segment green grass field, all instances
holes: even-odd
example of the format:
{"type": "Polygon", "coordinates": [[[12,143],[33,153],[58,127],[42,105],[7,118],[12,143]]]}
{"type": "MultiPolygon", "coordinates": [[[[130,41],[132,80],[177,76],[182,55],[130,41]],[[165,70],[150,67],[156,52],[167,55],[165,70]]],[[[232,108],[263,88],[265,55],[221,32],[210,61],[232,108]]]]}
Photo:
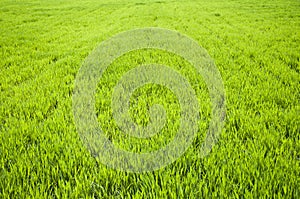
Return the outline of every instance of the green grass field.
{"type": "Polygon", "coordinates": [[[41,1],[35,0],[1,0],[0,5],[0,186],[0,198],[228,198],[300,198],[300,17],[300,1],[296,0],[216,0],[189,0],[185,1],[153,0],[105,0],[101,1],[91,0],[84,1],[74,0],[41,1]],[[168,118],[162,133],[150,140],[129,139],[119,130],[113,118],[110,106],[112,89],[125,72],[139,64],[156,63],[165,64],[184,75],[190,82],[197,95],[200,108],[199,131],[196,138],[185,154],[173,163],[156,171],[141,173],[135,173],[113,170],[95,159],[83,144],[76,130],[72,110],[72,97],[75,78],[86,57],[103,41],[120,32],[143,27],[157,27],[175,30],[192,38],[208,52],[221,74],[226,92],[226,122],[218,143],[213,148],[210,154],[203,158],[199,157],[200,146],[207,130],[210,119],[211,106],[208,92],[202,77],[196,74],[192,66],[180,57],[164,51],[154,50],[141,50],[131,52],[115,60],[99,81],[97,89],[95,109],[98,119],[106,134],[117,145],[133,152],[142,152],[156,150],[170,142],[178,127],[179,105],[175,95],[164,87],[157,85],[149,85],[139,88],[131,98],[130,112],[134,122],[145,126],[149,121],[147,104],[160,103],[166,108],[168,118]]]}

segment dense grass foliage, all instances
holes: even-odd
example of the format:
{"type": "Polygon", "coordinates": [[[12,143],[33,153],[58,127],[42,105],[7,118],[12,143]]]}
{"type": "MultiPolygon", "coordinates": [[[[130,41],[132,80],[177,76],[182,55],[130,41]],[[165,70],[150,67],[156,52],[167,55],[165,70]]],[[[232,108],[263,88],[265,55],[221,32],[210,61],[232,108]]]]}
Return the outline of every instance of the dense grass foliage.
{"type": "Polygon", "coordinates": [[[208,197],[259,198],[300,198],[300,65],[300,2],[296,0],[255,1],[239,0],[144,1],[133,0],[115,1],[110,0],[100,1],[93,0],[85,1],[47,1],[29,0],[15,1],[1,0],[0,5],[0,164],[0,198],[195,198],[208,197]],[[139,64],[155,62],[168,65],[187,77],[197,94],[200,107],[199,135],[194,143],[182,157],[172,164],[157,171],[145,173],[129,173],[113,170],[96,161],[82,143],[76,131],[72,113],[72,98],[73,84],[77,73],[87,55],[102,41],[122,31],[145,27],[159,27],[176,30],[194,39],[210,54],[221,73],[226,91],[227,108],[226,123],[220,140],[207,157],[199,158],[199,148],[208,127],[211,109],[208,92],[202,79],[193,72],[193,68],[181,58],[166,52],[147,50],[129,53],[117,59],[99,81],[96,108],[99,123],[106,129],[106,133],[118,145],[128,150],[143,152],[154,150],[168,143],[178,128],[179,107],[175,97],[168,89],[155,85],[148,85],[137,90],[131,99],[131,115],[138,124],[145,125],[149,122],[147,104],[160,103],[165,107],[169,116],[167,123],[161,134],[153,138],[154,142],[144,143],[134,139],[123,142],[127,138],[118,131],[111,114],[110,103],[111,90],[123,73],[139,64]]]}

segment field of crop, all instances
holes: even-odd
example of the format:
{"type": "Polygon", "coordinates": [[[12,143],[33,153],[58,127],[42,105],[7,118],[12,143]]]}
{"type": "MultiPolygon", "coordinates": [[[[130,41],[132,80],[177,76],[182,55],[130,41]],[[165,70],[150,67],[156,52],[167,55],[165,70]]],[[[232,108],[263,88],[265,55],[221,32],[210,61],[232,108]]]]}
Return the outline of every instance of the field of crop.
{"type": "Polygon", "coordinates": [[[0,5],[0,198],[228,198],[300,198],[300,0],[189,0],[183,1],[159,0],[102,0],[52,0],[48,1],[30,0],[1,0],[0,5]],[[97,87],[95,111],[99,122],[107,136],[119,147],[137,153],[152,151],[162,147],[172,140],[179,126],[180,108],[175,95],[165,87],[158,85],[146,85],[136,90],[130,99],[130,115],[137,124],[146,126],[151,120],[148,113],[149,105],[158,103],[165,107],[167,119],[161,133],[148,140],[125,137],[114,120],[110,106],[112,90],[124,73],[140,64],[158,63],[167,65],[187,78],[195,92],[199,103],[199,130],[193,143],[183,155],[173,163],[155,171],[138,173],[115,170],[103,164],[94,157],[83,143],[76,129],[72,108],[72,100],[75,78],[86,57],[102,42],[121,32],[144,27],[158,27],[177,31],[193,39],[208,52],[221,74],[226,94],[226,113],[225,124],[218,142],[207,156],[200,157],[199,152],[211,118],[211,104],[207,87],[201,76],[196,73],[191,65],[179,56],[161,50],[145,49],[130,52],[116,59],[104,73],[97,87]]]}

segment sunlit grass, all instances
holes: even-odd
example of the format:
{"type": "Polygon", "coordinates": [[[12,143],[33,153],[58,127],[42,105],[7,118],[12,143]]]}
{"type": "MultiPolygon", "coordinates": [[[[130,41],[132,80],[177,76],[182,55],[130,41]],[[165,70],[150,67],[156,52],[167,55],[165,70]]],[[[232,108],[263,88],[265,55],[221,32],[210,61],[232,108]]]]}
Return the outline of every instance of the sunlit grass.
{"type": "MultiPolygon", "coordinates": [[[[260,197],[273,198],[277,197],[296,198],[300,197],[300,144],[299,139],[300,119],[299,112],[300,86],[299,66],[300,38],[299,1],[288,0],[266,1],[135,1],[49,1],[45,2],[33,1],[1,1],[0,6],[0,157],[0,198],[154,198],[246,197],[256,198],[260,197]],[[171,66],[185,76],[196,91],[199,101],[201,118],[199,135],[185,154],[173,164],[154,172],[138,174],[116,171],[108,168],[95,160],[83,145],[75,128],[72,112],[72,94],[75,77],[84,59],[99,43],[119,32],[140,27],[160,27],[176,30],[194,39],[210,54],[221,73],[226,91],[227,109],[226,124],[219,142],[208,156],[203,159],[198,158],[201,143],[210,119],[210,102],[204,82],[192,72],[192,67],[181,59],[169,53],[149,51],[133,52],[120,58],[113,63],[98,85],[96,110],[99,123],[108,129],[106,133],[120,146],[131,149],[127,142],[123,143],[121,132],[110,133],[116,128],[110,114],[110,90],[124,72],[138,64],[148,63],[153,61],[171,66]]],[[[178,106],[174,95],[163,87],[149,85],[136,91],[131,101],[134,106],[130,108],[137,123],[146,124],[148,120],[146,102],[153,103],[160,102],[165,105],[168,113],[177,118],[178,106]],[[163,91],[164,95],[158,95],[157,91],[163,91]]],[[[157,144],[149,142],[150,149],[133,139],[133,150],[153,150],[165,144],[175,131],[169,131],[172,127],[177,128],[170,120],[165,130],[156,140],[157,144]]]]}

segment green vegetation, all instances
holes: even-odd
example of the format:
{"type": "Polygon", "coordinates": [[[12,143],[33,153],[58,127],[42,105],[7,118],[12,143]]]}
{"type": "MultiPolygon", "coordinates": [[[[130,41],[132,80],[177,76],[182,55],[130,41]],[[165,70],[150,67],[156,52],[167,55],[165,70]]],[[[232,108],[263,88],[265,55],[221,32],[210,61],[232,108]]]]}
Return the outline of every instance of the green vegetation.
{"type": "Polygon", "coordinates": [[[148,1],[128,0],[48,1],[28,0],[15,1],[1,0],[0,5],[0,159],[0,198],[217,198],[231,197],[236,198],[300,198],[300,46],[300,2],[296,0],[254,1],[231,0],[175,1],[162,0],[148,1]],[[75,128],[72,111],[72,92],[76,75],[84,60],[99,43],[122,31],[146,27],[160,27],[175,30],[196,40],[212,57],[222,76],[226,92],[227,113],[225,126],[219,141],[210,154],[204,158],[199,158],[199,149],[209,124],[211,107],[208,92],[201,77],[197,75],[189,64],[179,57],[163,51],[145,50],[131,52],[117,59],[108,69],[99,82],[97,91],[96,108],[99,123],[106,129],[106,134],[119,146],[132,151],[150,151],[166,145],[178,129],[179,107],[175,96],[166,88],[156,85],[147,85],[137,90],[132,97],[130,111],[133,118],[138,124],[145,125],[150,121],[146,104],[160,103],[166,108],[168,119],[163,131],[153,141],[147,142],[127,138],[119,131],[112,117],[110,105],[112,89],[123,74],[131,68],[140,64],[157,63],[168,65],[182,74],[189,80],[198,97],[200,109],[199,134],[193,144],[183,156],[170,165],[159,170],[146,173],[129,173],[113,170],[98,162],[94,158],[83,144],[75,128]]]}

